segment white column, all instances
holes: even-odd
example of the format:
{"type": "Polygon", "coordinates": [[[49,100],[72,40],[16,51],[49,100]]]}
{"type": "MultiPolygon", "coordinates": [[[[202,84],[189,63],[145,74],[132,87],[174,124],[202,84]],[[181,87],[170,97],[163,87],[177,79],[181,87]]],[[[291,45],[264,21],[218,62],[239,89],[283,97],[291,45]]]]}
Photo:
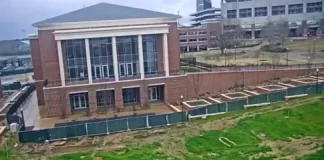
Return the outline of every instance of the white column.
{"type": "Polygon", "coordinates": [[[57,41],[57,49],[58,53],[59,67],[60,71],[61,83],[62,86],[65,86],[65,75],[64,68],[63,57],[62,48],[61,41],[57,41]]]}
{"type": "Polygon", "coordinates": [[[89,84],[92,84],[93,83],[92,76],[91,63],[90,52],[90,48],[89,39],[85,39],[85,43],[86,55],[87,66],[88,78],[89,84]]]}
{"type": "Polygon", "coordinates": [[[115,81],[119,81],[118,65],[117,49],[116,38],[117,37],[112,37],[112,45],[113,57],[113,61],[114,71],[115,81]]]}
{"type": "Polygon", "coordinates": [[[168,39],[167,34],[163,34],[163,54],[164,64],[165,76],[168,77],[169,75],[169,65],[168,50],[168,39]]]}
{"type": "Polygon", "coordinates": [[[138,52],[139,56],[139,63],[140,73],[141,79],[144,79],[145,77],[144,71],[144,67],[143,52],[142,37],[142,35],[138,35],[138,48],[139,54],[138,52]]]}

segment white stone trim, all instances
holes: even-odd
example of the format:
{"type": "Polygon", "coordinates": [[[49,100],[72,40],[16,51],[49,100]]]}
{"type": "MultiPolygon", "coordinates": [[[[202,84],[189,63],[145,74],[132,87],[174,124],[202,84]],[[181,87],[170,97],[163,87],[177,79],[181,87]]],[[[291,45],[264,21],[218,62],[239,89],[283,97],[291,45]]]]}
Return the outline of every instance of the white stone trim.
{"type": "Polygon", "coordinates": [[[217,103],[222,103],[222,102],[212,97],[209,97],[207,98],[217,103]]]}
{"type": "MultiPolygon", "coordinates": [[[[292,81],[305,84],[309,84],[316,83],[317,81],[317,79],[313,78],[301,78],[297,79],[291,79],[291,81],[292,81]],[[314,81],[308,82],[302,81],[307,79],[310,79],[314,81]]],[[[323,82],[322,81],[321,79],[318,79],[318,82],[323,82]]]]}
{"type": "Polygon", "coordinates": [[[297,87],[295,85],[289,84],[279,82],[277,83],[283,86],[290,87],[297,87]]]}
{"type": "Polygon", "coordinates": [[[112,45],[113,63],[114,71],[115,81],[118,82],[119,80],[118,65],[117,49],[116,38],[117,37],[112,37],[112,45]]]}
{"type": "Polygon", "coordinates": [[[141,79],[144,79],[145,77],[144,71],[144,67],[143,52],[143,48],[142,39],[142,35],[138,35],[138,49],[139,61],[140,75],[141,79]]]}
{"type": "Polygon", "coordinates": [[[157,83],[155,84],[149,84],[147,85],[148,87],[153,86],[165,85],[165,83],[157,83]]]}
{"type": "Polygon", "coordinates": [[[163,52],[164,66],[165,76],[168,77],[169,77],[169,64],[168,49],[168,41],[167,37],[168,38],[167,34],[163,34],[163,52]]]}
{"type": "Polygon", "coordinates": [[[64,86],[65,86],[65,75],[64,68],[63,57],[61,41],[57,41],[57,50],[58,54],[59,66],[60,71],[61,85],[64,86]]]}
{"type": "Polygon", "coordinates": [[[90,52],[90,48],[89,39],[85,39],[85,43],[86,55],[87,66],[88,78],[89,84],[92,84],[93,83],[92,74],[91,63],[90,52]]]}
{"type": "Polygon", "coordinates": [[[167,24],[162,24],[158,25],[151,25],[131,26],[118,27],[102,28],[97,28],[83,29],[55,31],[53,33],[55,36],[55,40],[63,40],[78,39],[93,38],[108,37],[125,36],[136,35],[157,34],[162,34],[169,33],[169,25],[167,24]]]}
{"type": "Polygon", "coordinates": [[[132,86],[122,87],[122,89],[135,88],[140,88],[140,85],[134,85],[136,86],[132,86]]]}
{"type": "Polygon", "coordinates": [[[246,92],[252,95],[261,95],[258,93],[253,91],[247,90],[243,90],[246,92]]]}
{"type": "Polygon", "coordinates": [[[105,89],[97,89],[96,92],[101,91],[108,91],[115,90],[115,88],[107,88],[105,89]]]}
{"type": "Polygon", "coordinates": [[[78,91],[74,92],[70,92],[68,93],[69,95],[72,94],[84,93],[88,93],[88,91],[78,91]]]}
{"type": "Polygon", "coordinates": [[[73,22],[59,23],[47,24],[35,25],[33,26],[38,27],[38,30],[52,30],[69,29],[88,28],[108,27],[122,26],[141,25],[161,24],[174,23],[178,22],[176,18],[145,18],[141,19],[133,19],[113,20],[93,21],[77,22],[73,22]]]}
{"type": "Polygon", "coordinates": [[[40,38],[39,37],[38,34],[29,34],[28,37],[29,40],[36,39],[40,38]]]}
{"type": "MultiPolygon", "coordinates": [[[[93,85],[108,84],[112,84],[120,82],[123,83],[130,82],[139,81],[140,84],[140,79],[132,79],[130,80],[116,81],[102,82],[91,84],[82,84],[70,85],[64,86],[65,88],[76,87],[84,87],[93,85]]],[[[152,78],[147,78],[144,80],[152,80],[165,79],[165,77],[156,77],[152,78]]],[[[51,89],[62,88],[62,86],[57,86],[53,87],[45,87],[42,89],[51,89]]],[[[183,77],[187,76],[186,74],[184,75],[178,75],[170,76],[169,78],[179,77],[183,77]]]]}

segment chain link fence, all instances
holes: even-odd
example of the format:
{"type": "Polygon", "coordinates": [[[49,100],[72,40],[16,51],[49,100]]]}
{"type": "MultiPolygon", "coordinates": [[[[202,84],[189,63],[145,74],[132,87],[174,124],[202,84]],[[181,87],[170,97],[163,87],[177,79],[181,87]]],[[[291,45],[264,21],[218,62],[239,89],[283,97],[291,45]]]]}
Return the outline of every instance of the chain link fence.
{"type": "Polygon", "coordinates": [[[223,113],[241,110],[243,110],[247,104],[248,105],[267,103],[271,103],[283,101],[289,96],[305,94],[309,94],[324,93],[324,83],[319,83],[319,84],[303,86],[288,88],[287,90],[268,94],[251,96],[246,99],[223,103],[216,104],[212,104],[207,106],[194,109],[187,112],[181,112],[169,114],[157,115],[150,115],[111,120],[112,119],[108,119],[95,122],[85,122],[72,125],[61,126],[42,130],[27,131],[23,131],[19,132],[19,138],[20,142],[24,143],[29,142],[39,142],[50,141],[65,140],[71,138],[81,137],[86,136],[94,136],[110,134],[121,132],[138,130],[164,126],[168,126],[181,123],[188,121],[191,116],[204,116],[212,114],[223,113]]]}

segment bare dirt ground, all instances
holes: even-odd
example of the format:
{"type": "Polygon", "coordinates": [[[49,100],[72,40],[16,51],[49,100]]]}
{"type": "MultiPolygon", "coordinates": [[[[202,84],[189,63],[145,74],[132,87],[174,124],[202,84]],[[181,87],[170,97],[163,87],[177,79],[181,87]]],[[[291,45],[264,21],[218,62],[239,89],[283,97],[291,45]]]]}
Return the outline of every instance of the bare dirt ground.
{"type": "MultiPolygon", "coordinates": [[[[253,109],[244,113],[230,116],[217,120],[198,123],[194,122],[167,128],[161,128],[149,130],[135,131],[109,135],[105,136],[89,137],[80,138],[66,142],[58,142],[38,144],[24,144],[18,146],[19,154],[21,154],[22,159],[27,158],[33,160],[33,155],[37,155],[38,159],[46,159],[51,156],[77,152],[96,151],[111,151],[128,147],[129,146],[139,146],[151,144],[154,142],[160,142],[161,144],[160,151],[167,155],[178,156],[186,154],[186,155],[190,155],[185,146],[186,137],[197,136],[201,135],[204,131],[219,130],[226,130],[231,128],[237,124],[242,119],[249,117],[253,117],[257,115],[276,111],[288,108],[292,108],[303,105],[313,100],[321,98],[318,96],[294,102],[289,101],[282,105],[277,106],[253,109]]],[[[292,159],[316,152],[319,148],[319,144],[324,144],[324,139],[319,140],[318,138],[308,137],[304,137],[304,138],[288,142],[274,141],[270,141],[266,139],[262,139],[264,145],[271,147],[273,151],[266,153],[271,155],[275,154],[279,154],[288,159],[292,159]]],[[[257,154],[253,156],[256,157],[262,156],[257,154]]]]}

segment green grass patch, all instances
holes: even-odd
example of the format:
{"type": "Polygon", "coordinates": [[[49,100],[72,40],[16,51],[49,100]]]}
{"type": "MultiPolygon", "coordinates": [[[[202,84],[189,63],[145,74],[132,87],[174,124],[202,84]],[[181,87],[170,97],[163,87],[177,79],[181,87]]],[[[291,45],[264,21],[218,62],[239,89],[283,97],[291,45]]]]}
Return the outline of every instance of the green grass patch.
{"type": "Polygon", "coordinates": [[[324,158],[324,148],[322,148],[322,149],[318,151],[314,154],[309,155],[302,158],[296,159],[299,160],[323,160],[324,158]]]}

